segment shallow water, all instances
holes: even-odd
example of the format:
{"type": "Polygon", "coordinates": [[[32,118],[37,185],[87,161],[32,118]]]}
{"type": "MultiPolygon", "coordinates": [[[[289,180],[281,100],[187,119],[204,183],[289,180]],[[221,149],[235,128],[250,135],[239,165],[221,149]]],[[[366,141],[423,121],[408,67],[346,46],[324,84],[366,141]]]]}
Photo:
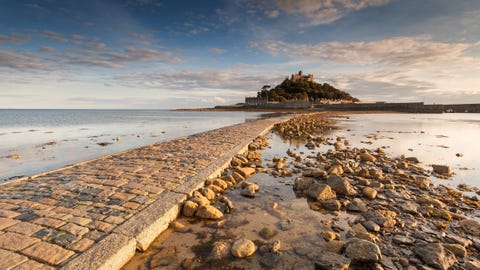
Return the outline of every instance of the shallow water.
{"type": "Polygon", "coordinates": [[[0,110],[0,181],[16,176],[29,175],[61,167],[78,162],[172,138],[180,137],[256,119],[263,117],[261,113],[231,112],[184,112],[157,110],[0,110]],[[105,142],[105,146],[98,145],[105,142]]]}
{"type": "MultiPolygon", "coordinates": [[[[240,195],[241,188],[230,189],[224,194],[234,203],[234,208],[231,214],[225,214],[221,225],[212,221],[200,222],[193,218],[180,217],[176,220],[187,226],[180,233],[170,228],[159,236],[148,250],[142,253],[138,252],[134,258],[122,269],[127,270],[148,269],[261,269],[266,267],[261,263],[264,256],[257,252],[251,257],[244,259],[237,259],[230,255],[227,259],[220,261],[208,261],[213,242],[224,240],[234,240],[243,237],[254,240],[258,248],[263,244],[272,243],[277,240],[281,240],[281,255],[275,269],[315,269],[309,254],[317,254],[325,249],[326,241],[321,237],[322,232],[331,230],[328,220],[336,220],[337,224],[341,224],[353,221],[356,217],[345,212],[336,217],[330,214],[310,210],[310,206],[305,197],[298,197],[293,190],[293,182],[296,176],[288,177],[274,177],[266,173],[259,173],[247,179],[248,181],[258,184],[261,189],[255,198],[247,198],[240,195]],[[175,248],[175,255],[163,260],[164,264],[160,267],[155,268],[156,262],[161,261],[156,258],[158,253],[169,248],[175,248]],[[270,239],[266,240],[259,236],[259,231],[266,227],[274,228],[279,232],[270,239]],[[286,219],[293,221],[293,227],[286,231],[282,231],[279,226],[279,222],[286,219]],[[276,209],[272,208],[273,203],[277,204],[276,209]],[[189,267],[184,266],[191,263],[189,267]]],[[[303,152],[305,157],[309,155],[310,151],[300,144],[286,142],[276,135],[269,133],[271,147],[262,151],[263,166],[266,166],[275,157],[285,157],[287,149],[294,148],[299,152],[303,152]]],[[[343,237],[348,232],[339,232],[343,237]]]]}
{"type": "Polygon", "coordinates": [[[451,166],[455,174],[450,180],[444,180],[432,178],[436,183],[454,187],[462,183],[472,186],[480,187],[480,144],[478,140],[480,136],[480,114],[352,114],[345,118],[339,118],[338,126],[342,127],[333,134],[337,136],[345,136],[353,146],[375,149],[379,147],[386,147],[385,152],[395,157],[401,155],[417,157],[425,168],[431,168],[429,164],[439,164],[451,166]]]}

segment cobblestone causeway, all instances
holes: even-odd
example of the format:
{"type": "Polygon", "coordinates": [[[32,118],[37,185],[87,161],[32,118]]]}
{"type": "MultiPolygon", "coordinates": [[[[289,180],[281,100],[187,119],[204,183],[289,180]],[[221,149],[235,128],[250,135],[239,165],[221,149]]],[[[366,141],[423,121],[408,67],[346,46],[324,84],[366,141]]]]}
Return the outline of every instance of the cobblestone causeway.
{"type": "Polygon", "coordinates": [[[0,269],[49,269],[58,268],[75,269],[87,261],[96,260],[96,256],[103,256],[98,263],[88,266],[96,268],[118,268],[118,262],[108,261],[110,257],[114,257],[119,252],[121,248],[131,247],[132,239],[138,239],[138,235],[144,233],[136,221],[142,219],[142,212],[148,220],[165,199],[174,196],[177,206],[185,196],[182,192],[190,192],[188,187],[198,185],[202,180],[191,181],[219,159],[231,159],[239,145],[246,145],[255,137],[280,120],[280,118],[255,121],[210,131],[155,144],[81,163],[48,173],[6,183],[0,185],[0,269]],[[104,254],[97,254],[95,246],[107,245],[113,243],[113,247],[104,254]]]}

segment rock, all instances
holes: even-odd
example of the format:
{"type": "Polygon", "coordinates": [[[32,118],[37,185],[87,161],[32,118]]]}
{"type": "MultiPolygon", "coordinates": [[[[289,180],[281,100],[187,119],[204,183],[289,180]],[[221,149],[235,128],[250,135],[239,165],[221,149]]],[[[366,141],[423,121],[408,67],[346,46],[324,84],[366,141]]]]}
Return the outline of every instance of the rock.
{"type": "Polygon", "coordinates": [[[332,231],[326,231],[321,233],[324,240],[328,242],[329,242],[333,240],[337,240],[341,237],[340,236],[339,234],[332,231]]]}
{"type": "Polygon", "coordinates": [[[427,195],[425,196],[424,196],[417,198],[416,202],[419,204],[424,205],[431,205],[438,208],[442,208],[442,209],[446,207],[445,203],[442,202],[427,195]]]}
{"type": "Polygon", "coordinates": [[[199,190],[208,200],[212,201],[215,197],[215,192],[210,189],[211,188],[205,187],[199,190]]]}
{"type": "Polygon", "coordinates": [[[456,259],[454,254],[451,251],[447,250],[441,245],[437,243],[429,243],[425,244],[417,244],[414,249],[415,254],[426,264],[435,268],[445,270],[449,269],[452,265],[456,263],[456,259]]]}
{"type": "Polygon", "coordinates": [[[220,187],[216,185],[212,184],[208,185],[207,187],[215,193],[223,193],[224,191],[225,190],[220,187]]]}
{"type": "Polygon", "coordinates": [[[325,170],[319,169],[310,169],[302,171],[302,175],[306,177],[322,178],[323,179],[327,177],[328,175],[328,174],[325,170]]]}
{"type": "Polygon", "coordinates": [[[466,248],[462,245],[458,244],[443,244],[443,247],[448,250],[452,252],[457,258],[464,258],[467,256],[467,252],[466,248]]]}
{"type": "Polygon", "coordinates": [[[337,141],[334,143],[334,147],[336,151],[342,150],[343,146],[343,143],[341,141],[337,141]]]}
{"type": "Polygon", "coordinates": [[[467,270],[480,270],[480,261],[478,260],[473,260],[471,261],[467,261],[465,264],[467,270]]]}
{"type": "Polygon", "coordinates": [[[256,247],[254,243],[250,240],[243,238],[240,239],[234,242],[231,248],[231,254],[235,257],[240,258],[244,258],[252,255],[256,251],[256,247]]]}
{"type": "Polygon", "coordinates": [[[240,186],[241,186],[242,189],[244,189],[250,186],[253,186],[253,188],[255,192],[260,190],[260,188],[257,184],[247,181],[243,181],[240,186]]]}
{"type": "Polygon", "coordinates": [[[212,184],[217,186],[224,190],[228,188],[228,184],[223,180],[219,178],[217,178],[212,181],[212,184]]]}
{"type": "Polygon", "coordinates": [[[169,227],[174,229],[178,231],[180,231],[184,229],[185,227],[185,225],[181,223],[180,222],[175,220],[176,221],[172,221],[169,225],[169,227]]]}
{"type": "Polygon", "coordinates": [[[368,209],[365,203],[359,198],[354,198],[346,207],[346,208],[348,211],[359,212],[367,212],[368,210],[368,209]]]}
{"type": "Polygon", "coordinates": [[[194,216],[197,209],[199,205],[197,203],[188,200],[184,202],[182,210],[182,214],[187,217],[191,217],[194,216]]]}
{"type": "Polygon", "coordinates": [[[460,220],[459,224],[463,231],[468,234],[475,236],[480,237],[480,222],[474,220],[466,219],[461,221],[460,220]]]}
{"type": "Polygon", "coordinates": [[[346,247],[345,251],[345,255],[353,261],[356,262],[379,262],[382,257],[380,249],[377,245],[369,241],[364,240],[355,238],[348,241],[345,245],[346,247]]]}
{"type": "Polygon", "coordinates": [[[204,196],[199,192],[197,191],[196,190],[193,194],[192,198],[190,198],[190,201],[197,203],[199,205],[210,205],[210,201],[204,196]]]}
{"type": "Polygon", "coordinates": [[[330,175],[327,179],[327,185],[329,185],[336,193],[344,195],[352,195],[356,194],[356,192],[354,188],[353,188],[348,180],[338,175],[330,175]]]}
{"type": "Polygon", "coordinates": [[[374,222],[370,220],[364,223],[363,222],[363,226],[369,231],[374,232],[379,232],[381,228],[380,227],[379,225],[374,222]]]}
{"type": "Polygon", "coordinates": [[[224,241],[218,241],[213,244],[213,247],[211,252],[210,255],[213,259],[218,260],[225,258],[229,255],[230,248],[230,244],[228,242],[224,241]]]}
{"type": "Polygon", "coordinates": [[[315,269],[324,270],[348,270],[351,262],[351,260],[347,258],[346,257],[335,253],[329,252],[322,252],[315,260],[315,269]]]}
{"type": "Polygon", "coordinates": [[[420,162],[419,161],[417,157],[406,157],[405,160],[416,164],[420,162]]]}
{"type": "Polygon", "coordinates": [[[377,194],[377,190],[374,189],[369,187],[365,187],[362,192],[364,196],[365,196],[370,199],[372,199],[372,200],[376,198],[377,194]]]}
{"type": "Polygon", "coordinates": [[[270,246],[270,251],[273,252],[277,252],[279,251],[281,247],[281,243],[280,240],[277,240],[273,242],[270,246]]]}
{"type": "Polygon", "coordinates": [[[197,210],[195,215],[200,218],[209,219],[215,219],[213,220],[219,219],[223,217],[223,213],[221,211],[214,207],[209,205],[201,205],[203,206],[199,206],[197,210]]]}
{"type": "Polygon", "coordinates": [[[317,183],[313,183],[307,190],[307,194],[310,198],[315,199],[318,201],[321,201],[333,199],[337,198],[335,192],[331,189],[329,185],[317,183]]]}
{"type": "Polygon", "coordinates": [[[447,176],[447,177],[452,175],[452,171],[450,167],[446,165],[440,165],[432,164],[433,172],[443,176],[447,176]]]}
{"type": "Polygon", "coordinates": [[[401,234],[397,234],[393,236],[392,241],[393,243],[401,245],[412,245],[415,243],[415,239],[411,237],[406,236],[401,234]]]}
{"type": "Polygon", "coordinates": [[[342,175],[344,172],[343,167],[341,165],[337,164],[336,164],[334,165],[333,165],[329,168],[328,173],[328,174],[333,175],[342,175]]]}
{"type": "Polygon", "coordinates": [[[245,178],[247,178],[254,174],[255,174],[255,169],[250,167],[237,167],[236,170],[239,174],[245,178]]]}
{"type": "Polygon", "coordinates": [[[332,211],[339,211],[341,208],[341,204],[339,200],[333,199],[329,199],[331,200],[320,201],[320,204],[321,208],[332,211]]]}
{"type": "Polygon", "coordinates": [[[396,223],[396,213],[392,211],[388,210],[374,210],[376,211],[371,211],[364,214],[364,216],[367,220],[371,220],[382,227],[386,228],[390,228],[394,226],[396,223]]]}
{"type": "Polygon", "coordinates": [[[274,269],[280,259],[280,253],[274,252],[266,252],[260,259],[260,264],[268,268],[269,269],[274,269]]]}
{"type": "Polygon", "coordinates": [[[245,177],[244,177],[239,173],[235,171],[235,172],[232,173],[232,177],[234,178],[237,183],[245,180],[245,177]]]}
{"type": "Polygon", "coordinates": [[[433,187],[433,182],[429,178],[423,177],[417,177],[414,181],[417,186],[422,189],[428,189],[432,187],[433,187]]]}
{"type": "Polygon", "coordinates": [[[278,224],[280,229],[283,231],[287,231],[293,228],[294,226],[294,221],[291,219],[281,219],[278,224]]]}
{"type": "Polygon", "coordinates": [[[316,181],[312,178],[306,177],[298,177],[295,179],[294,186],[294,190],[297,190],[302,191],[307,189],[316,181]]]}
{"type": "Polygon", "coordinates": [[[260,230],[259,235],[263,238],[267,240],[271,239],[273,237],[278,234],[278,232],[275,228],[271,227],[265,227],[260,230]]]}
{"type": "Polygon", "coordinates": [[[326,251],[335,253],[340,254],[342,253],[345,245],[345,242],[343,241],[337,240],[333,240],[328,242],[325,244],[325,249],[326,251]]]}
{"type": "Polygon", "coordinates": [[[374,162],[372,163],[376,162],[376,160],[375,156],[374,156],[368,152],[365,152],[360,154],[360,160],[364,162],[374,162]]]}
{"type": "Polygon", "coordinates": [[[402,210],[407,213],[413,214],[417,214],[418,210],[418,206],[414,203],[409,201],[404,201],[406,202],[403,202],[399,205],[402,210]]]}
{"type": "Polygon", "coordinates": [[[225,211],[226,213],[230,213],[233,209],[234,207],[232,201],[225,196],[221,196],[219,199],[219,201],[224,203],[225,205],[225,209],[226,207],[225,211]]]}
{"type": "Polygon", "coordinates": [[[247,159],[254,161],[259,161],[261,159],[262,155],[262,153],[253,151],[249,151],[247,155],[247,159]]]}
{"type": "Polygon", "coordinates": [[[239,193],[243,196],[252,198],[255,197],[256,193],[256,189],[255,186],[251,185],[248,185],[246,188],[242,189],[243,190],[239,193]]]}
{"type": "Polygon", "coordinates": [[[154,255],[152,257],[150,261],[150,266],[151,268],[155,268],[164,266],[168,266],[176,260],[175,255],[176,251],[174,246],[166,246],[154,255]]]}

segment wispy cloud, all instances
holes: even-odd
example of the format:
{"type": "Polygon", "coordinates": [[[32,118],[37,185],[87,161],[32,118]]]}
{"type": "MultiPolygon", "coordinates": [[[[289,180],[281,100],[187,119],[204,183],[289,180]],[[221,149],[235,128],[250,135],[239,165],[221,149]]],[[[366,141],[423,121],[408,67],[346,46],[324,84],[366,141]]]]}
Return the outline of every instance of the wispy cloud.
{"type": "Polygon", "coordinates": [[[44,31],[41,36],[44,38],[54,41],[61,42],[68,42],[68,39],[62,36],[62,34],[56,32],[50,31],[44,31]]]}
{"type": "Polygon", "coordinates": [[[41,46],[37,49],[41,52],[52,52],[56,51],[56,48],[48,46],[41,46]]]}
{"type": "Polygon", "coordinates": [[[362,9],[373,6],[379,6],[387,4],[392,0],[275,0],[279,8],[290,14],[297,14],[305,16],[309,19],[309,25],[313,25],[328,24],[333,22],[353,11],[361,10],[362,9]]]}
{"type": "Polygon", "coordinates": [[[479,47],[480,43],[446,43],[434,41],[429,36],[423,35],[422,36],[406,37],[396,37],[387,39],[365,42],[325,42],[311,45],[307,44],[288,43],[281,41],[274,41],[266,42],[262,44],[254,43],[252,46],[261,47],[272,55],[285,55],[294,58],[308,58],[317,61],[327,61],[350,64],[385,64],[398,66],[415,65],[426,65],[449,60],[458,61],[463,59],[469,60],[464,54],[466,50],[475,47],[479,47]]]}
{"type": "Polygon", "coordinates": [[[40,4],[34,3],[26,3],[28,4],[24,4],[24,6],[30,9],[37,10],[44,12],[48,12],[48,11],[45,7],[38,5],[40,4]]]}
{"type": "Polygon", "coordinates": [[[0,43],[9,43],[18,44],[22,44],[28,41],[29,37],[29,36],[22,34],[14,33],[10,33],[12,34],[4,35],[0,34],[0,43]]]}
{"type": "Polygon", "coordinates": [[[0,67],[4,67],[13,69],[21,71],[28,71],[49,70],[53,69],[48,65],[46,65],[42,60],[42,56],[28,52],[25,52],[22,54],[11,51],[0,51],[0,67]]]}
{"type": "Polygon", "coordinates": [[[141,87],[182,90],[190,92],[193,90],[203,90],[207,89],[212,90],[228,90],[239,95],[245,95],[245,92],[256,92],[260,85],[281,80],[284,76],[261,75],[235,71],[214,71],[210,70],[194,71],[187,70],[178,72],[149,72],[115,76],[116,80],[123,85],[131,87],[141,87]]]}
{"type": "Polygon", "coordinates": [[[218,48],[211,48],[209,51],[214,54],[223,54],[227,52],[226,50],[218,48]]]}

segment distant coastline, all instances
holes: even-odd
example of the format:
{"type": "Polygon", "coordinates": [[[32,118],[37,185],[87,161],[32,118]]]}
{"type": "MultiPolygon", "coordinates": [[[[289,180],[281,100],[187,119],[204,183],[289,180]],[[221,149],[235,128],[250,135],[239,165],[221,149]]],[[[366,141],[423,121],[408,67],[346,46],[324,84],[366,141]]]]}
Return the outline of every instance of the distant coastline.
{"type": "Polygon", "coordinates": [[[293,112],[307,112],[330,111],[370,111],[416,113],[480,113],[480,103],[474,104],[425,104],[421,102],[391,103],[383,102],[374,102],[370,103],[349,103],[327,104],[311,104],[301,107],[289,106],[289,103],[271,103],[259,105],[249,105],[241,104],[226,106],[216,106],[212,108],[186,108],[174,109],[173,111],[228,111],[268,112],[272,111],[293,112]]]}

